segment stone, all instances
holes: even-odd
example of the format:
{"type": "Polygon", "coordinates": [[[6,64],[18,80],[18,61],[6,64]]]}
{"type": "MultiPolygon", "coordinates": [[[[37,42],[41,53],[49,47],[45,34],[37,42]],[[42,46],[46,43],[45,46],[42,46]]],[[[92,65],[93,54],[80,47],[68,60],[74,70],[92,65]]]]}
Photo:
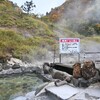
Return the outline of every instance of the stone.
{"type": "Polygon", "coordinates": [[[21,71],[24,73],[32,73],[34,71],[32,70],[36,68],[32,67],[21,67],[21,71]]]}
{"type": "Polygon", "coordinates": [[[74,78],[72,78],[71,83],[76,87],[80,86],[79,85],[79,83],[78,79],[74,78]]]}
{"type": "Polygon", "coordinates": [[[61,86],[67,84],[67,82],[66,81],[62,81],[59,80],[55,81],[55,86],[61,86]]]}
{"type": "Polygon", "coordinates": [[[12,66],[12,69],[19,69],[20,67],[20,65],[16,63],[12,66]]]}
{"type": "Polygon", "coordinates": [[[57,72],[56,71],[53,75],[53,78],[56,79],[64,80],[65,77],[63,73],[57,72]]]}
{"type": "Polygon", "coordinates": [[[95,76],[96,72],[95,63],[93,61],[89,60],[90,61],[86,61],[83,63],[82,70],[82,77],[87,80],[95,76]]]}
{"type": "Polygon", "coordinates": [[[97,68],[96,71],[96,73],[94,77],[90,78],[89,81],[92,85],[93,84],[97,82],[100,82],[100,72],[97,68]]]}
{"type": "Polygon", "coordinates": [[[85,88],[89,86],[90,84],[90,82],[89,81],[84,79],[85,78],[79,78],[78,81],[78,87],[84,87],[85,88]]]}
{"type": "Polygon", "coordinates": [[[50,67],[49,63],[44,63],[43,66],[43,70],[44,74],[50,74],[52,72],[52,68],[50,67]]]}
{"type": "Polygon", "coordinates": [[[81,77],[81,63],[75,63],[73,66],[73,77],[77,79],[81,77]]]}
{"type": "Polygon", "coordinates": [[[99,81],[100,81],[100,71],[99,70],[95,68],[95,63],[93,61],[89,60],[90,61],[85,61],[83,64],[82,68],[81,69],[81,64],[79,63],[75,63],[73,66],[73,75],[72,82],[74,86],[79,87],[88,87],[90,84],[95,83],[99,81]]]}
{"type": "Polygon", "coordinates": [[[100,82],[97,83],[93,84],[91,84],[88,88],[84,89],[82,87],[83,91],[80,92],[73,96],[68,99],[69,100],[80,100],[81,97],[81,100],[100,100],[100,82]]]}
{"type": "Polygon", "coordinates": [[[23,96],[18,96],[20,97],[16,97],[15,99],[12,100],[29,100],[27,98],[23,96]]]}
{"type": "MultiPolygon", "coordinates": [[[[35,70],[36,74],[42,74],[43,73],[41,68],[39,67],[33,67],[35,70]]],[[[34,71],[34,70],[33,69],[33,71],[34,71]]]]}
{"type": "Polygon", "coordinates": [[[53,68],[53,63],[51,68],[51,64],[50,66],[49,63],[44,63],[43,68],[43,70],[44,74],[48,74],[52,76],[53,79],[58,79],[63,81],[64,80],[68,82],[72,81],[71,80],[72,75],[69,74],[65,72],[58,70],[57,70],[53,68]]]}
{"type": "Polygon", "coordinates": [[[63,81],[64,80],[68,82],[72,81],[71,80],[72,75],[69,74],[65,72],[54,69],[53,68],[53,72],[51,74],[54,79],[58,79],[63,81]]]}
{"type": "Polygon", "coordinates": [[[21,74],[22,72],[21,68],[17,69],[13,69],[15,75],[16,74],[21,74]]]}
{"type": "Polygon", "coordinates": [[[72,82],[75,87],[84,87],[85,88],[89,86],[90,85],[89,81],[84,79],[85,78],[77,78],[79,79],[74,78],[73,77],[72,82]]]}

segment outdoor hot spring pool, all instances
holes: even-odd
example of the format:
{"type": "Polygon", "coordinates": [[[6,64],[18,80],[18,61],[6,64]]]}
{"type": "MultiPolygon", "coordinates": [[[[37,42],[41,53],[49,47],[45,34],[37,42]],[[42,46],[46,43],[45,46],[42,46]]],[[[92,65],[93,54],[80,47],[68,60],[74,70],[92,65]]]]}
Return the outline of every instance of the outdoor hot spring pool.
{"type": "Polygon", "coordinates": [[[11,100],[16,97],[24,94],[28,92],[33,91],[41,84],[43,83],[43,80],[39,78],[36,74],[25,74],[23,75],[11,76],[4,78],[0,78],[0,100],[11,100]]]}

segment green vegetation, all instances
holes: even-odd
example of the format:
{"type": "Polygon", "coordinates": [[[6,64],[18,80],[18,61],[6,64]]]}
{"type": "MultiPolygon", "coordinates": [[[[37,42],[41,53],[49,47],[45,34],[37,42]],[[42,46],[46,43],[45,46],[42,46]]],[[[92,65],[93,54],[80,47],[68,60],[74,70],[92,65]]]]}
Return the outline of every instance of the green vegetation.
{"type": "Polygon", "coordinates": [[[100,35],[100,21],[94,20],[90,19],[92,20],[79,19],[74,21],[72,20],[71,19],[68,23],[67,21],[68,25],[68,29],[74,32],[78,32],[80,34],[84,36],[90,36],[90,37],[94,35],[100,35]]]}
{"type": "Polygon", "coordinates": [[[14,31],[11,30],[6,30],[6,31],[5,30],[0,30],[0,56],[1,56],[5,54],[6,55],[7,53],[12,53],[13,55],[16,56],[16,54],[19,51],[21,52],[17,56],[24,52],[23,51],[25,51],[25,52],[29,52],[29,50],[28,49],[30,48],[30,46],[28,46],[28,44],[27,45],[25,44],[25,38],[23,37],[19,34],[14,32],[14,31]],[[27,48],[24,47],[27,46],[27,48]],[[22,51],[20,51],[22,49],[22,51]],[[23,47],[23,50],[22,47],[23,47]],[[25,49],[25,50],[24,50],[25,49]]]}
{"type": "Polygon", "coordinates": [[[98,36],[100,33],[100,24],[94,23],[96,24],[92,23],[83,22],[81,21],[77,22],[76,26],[79,25],[78,31],[74,29],[72,33],[72,29],[74,24],[75,26],[75,23],[70,25],[69,29],[65,26],[55,25],[57,24],[53,22],[55,22],[61,17],[59,16],[58,15],[57,17],[56,12],[53,17],[49,16],[50,15],[45,16],[41,16],[41,18],[37,18],[37,16],[33,14],[23,13],[21,9],[15,4],[7,0],[3,0],[1,1],[0,2],[0,58],[4,57],[8,54],[10,54],[15,57],[26,60],[28,60],[32,58],[34,56],[40,55],[39,59],[40,58],[49,50],[53,50],[54,45],[57,43],[59,35],[66,37],[77,37],[82,39],[86,38],[84,37],[86,36],[90,37],[85,39],[92,39],[98,42],[100,42],[100,40],[98,36]],[[55,19],[56,21],[54,21],[55,19]],[[70,30],[71,28],[71,32],[70,30]],[[58,34],[58,38],[57,36],[58,34]]]}
{"type": "MultiPolygon", "coordinates": [[[[44,51],[43,47],[50,45],[52,46],[54,44],[55,36],[51,30],[50,31],[49,26],[40,20],[36,18],[35,17],[34,15],[30,15],[23,13],[17,5],[12,3],[13,2],[6,1],[2,1],[0,5],[0,57],[4,57],[8,54],[10,54],[15,57],[20,58],[22,59],[24,55],[24,59],[30,59],[31,56],[32,56],[32,57],[38,53],[39,49],[41,49],[41,52],[44,51]],[[28,55],[32,55],[30,56],[28,55]]],[[[51,49],[50,47],[49,49],[51,49]]]]}
{"type": "Polygon", "coordinates": [[[38,51],[36,50],[40,48],[37,47],[42,47],[42,45],[51,45],[55,42],[51,39],[53,38],[48,36],[50,35],[46,36],[45,35],[43,36],[39,36],[39,34],[33,37],[28,37],[30,38],[22,37],[24,36],[20,33],[14,32],[16,31],[8,30],[0,30],[0,56],[5,56],[10,53],[11,54],[15,57],[19,58],[23,57],[24,54],[29,55],[27,54],[32,55],[33,52],[38,51]],[[45,41],[44,39],[45,37],[45,41]]]}
{"type": "Polygon", "coordinates": [[[97,35],[95,36],[88,37],[85,39],[93,41],[100,43],[100,36],[97,35]]]}

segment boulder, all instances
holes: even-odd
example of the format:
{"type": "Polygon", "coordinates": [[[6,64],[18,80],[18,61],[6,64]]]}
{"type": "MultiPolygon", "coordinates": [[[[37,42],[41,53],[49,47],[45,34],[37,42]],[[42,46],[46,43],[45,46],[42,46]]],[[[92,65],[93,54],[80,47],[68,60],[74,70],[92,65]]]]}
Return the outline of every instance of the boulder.
{"type": "Polygon", "coordinates": [[[51,74],[54,79],[59,79],[63,81],[64,80],[68,82],[72,81],[71,80],[72,75],[69,74],[65,72],[54,69],[53,68],[53,72],[51,74]]]}
{"type": "Polygon", "coordinates": [[[84,79],[85,78],[81,78],[75,79],[77,78],[72,78],[72,82],[75,87],[84,87],[85,88],[89,86],[90,85],[89,81],[84,79]]]}
{"type": "Polygon", "coordinates": [[[90,61],[86,61],[83,63],[82,70],[82,77],[87,80],[95,76],[96,72],[95,63],[93,61],[89,60],[90,61]]]}
{"type": "Polygon", "coordinates": [[[9,58],[11,59],[7,60],[7,63],[12,66],[15,64],[18,65],[22,66],[23,64],[23,63],[20,59],[14,58],[9,58]]]}
{"type": "Polygon", "coordinates": [[[49,64],[50,63],[44,63],[43,66],[43,70],[44,74],[49,74],[53,71],[49,64]]]}
{"type": "Polygon", "coordinates": [[[66,76],[63,72],[57,71],[55,72],[53,72],[52,76],[54,79],[58,79],[63,80],[67,77],[66,76]]]}
{"type": "Polygon", "coordinates": [[[54,69],[51,67],[50,66],[48,63],[44,63],[43,68],[43,70],[44,74],[48,74],[52,76],[53,79],[66,80],[68,82],[70,82],[72,75],[69,74],[65,72],[54,69]]]}
{"type": "Polygon", "coordinates": [[[95,76],[89,79],[89,83],[93,83],[93,84],[97,82],[100,82],[100,72],[97,68],[96,71],[96,72],[95,76]]]}
{"type": "Polygon", "coordinates": [[[16,63],[12,66],[12,69],[19,69],[20,67],[20,65],[16,63]]]}
{"type": "Polygon", "coordinates": [[[82,68],[81,68],[80,64],[77,63],[73,65],[73,75],[72,82],[74,86],[79,87],[88,87],[90,84],[95,83],[99,81],[100,81],[100,71],[99,70],[95,68],[95,63],[92,61],[85,61],[83,64],[82,68]]]}
{"type": "Polygon", "coordinates": [[[77,79],[81,77],[81,63],[75,63],[73,66],[73,77],[77,79]]]}
{"type": "Polygon", "coordinates": [[[14,63],[21,64],[22,64],[22,61],[19,59],[15,58],[11,58],[10,61],[14,63]]]}

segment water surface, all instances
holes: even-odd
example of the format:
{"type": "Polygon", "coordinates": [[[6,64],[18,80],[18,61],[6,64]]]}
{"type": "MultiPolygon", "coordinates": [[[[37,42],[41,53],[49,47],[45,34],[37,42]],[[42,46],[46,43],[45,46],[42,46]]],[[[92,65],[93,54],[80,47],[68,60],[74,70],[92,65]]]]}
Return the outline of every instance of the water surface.
{"type": "Polygon", "coordinates": [[[0,78],[0,100],[10,100],[15,97],[22,95],[23,95],[28,92],[35,90],[37,87],[38,86],[43,83],[42,79],[41,79],[35,74],[25,74],[23,75],[11,76],[4,78],[0,78]]]}

